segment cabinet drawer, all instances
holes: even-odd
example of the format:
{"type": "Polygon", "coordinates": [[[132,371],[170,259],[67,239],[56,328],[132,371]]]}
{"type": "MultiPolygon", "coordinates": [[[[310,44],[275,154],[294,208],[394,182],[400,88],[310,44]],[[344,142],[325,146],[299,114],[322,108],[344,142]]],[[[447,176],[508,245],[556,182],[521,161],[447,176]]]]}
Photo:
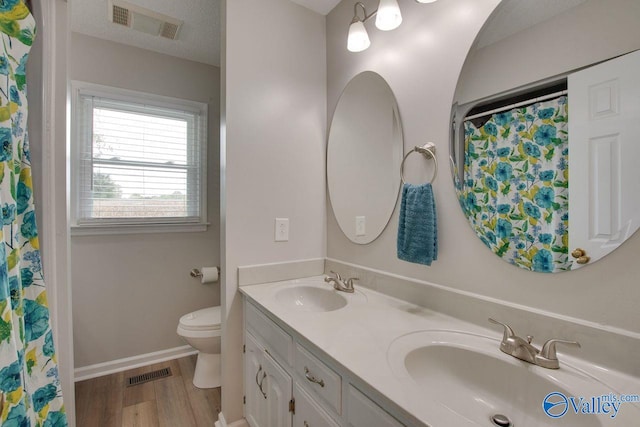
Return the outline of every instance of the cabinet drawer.
{"type": "Polygon", "coordinates": [[[275,357],[278,361],[284,365],[292,365],[293,342],[292,337],[283,330],[263,314],[251,303],[247,302],[245,306],[246,311],[245,316],[246,327],[259,339],[271,355],[275,357]]]}
{"type": "Polygon", "coordinates": [[[300,380],[306,385],[308,390],[310,390],[324,402],[328,408],[338,414],[341,414],[341,377],[335,372],[298,343],[296,343],[295,350],[295,359],[294,363],[296,372],[299,376],[300,380]]]}
{"type": "Polygon", "coordinates": [[[354,387],[350,385],[346,404],[348,413],[347,415],[348,427],[403,427],[403,425],[390,415],[374,402],[354,387]]]}
{"type": "Polygon", "coordinates": [[[293,417],[293,427],[339,427],[325,411],[315,402],[311,396],[304,391],[300,385],[296,382],[294,386],[295,409],[295,413],[293,417]]]}

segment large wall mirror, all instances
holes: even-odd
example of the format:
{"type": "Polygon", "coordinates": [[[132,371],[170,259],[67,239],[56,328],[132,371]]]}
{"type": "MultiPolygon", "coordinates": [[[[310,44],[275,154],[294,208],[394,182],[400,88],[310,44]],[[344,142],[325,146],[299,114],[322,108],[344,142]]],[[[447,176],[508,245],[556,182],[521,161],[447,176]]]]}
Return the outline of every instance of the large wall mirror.
{"type": "Polygon", "coordinates": [[[328,141],[327,158],[327,176],[329,195],[335,217],[343,233],[352,241],[359,244],[369,244],[380,235],[388,223],[396,205],[400,183],[400,165],[403,153],[403,143],[402,128],[397,104],[393,93],[386,81],[376,73],[367,71],[357,75],[348,83],[339,99],[332,119],[328,141]]]}
{"type": "Polygon", "coordinates": [[[462,209],[476,235],[497,255],[509,263],[536,272],[557,272],[573,270],[594,262],[617,248],[637,230],[640,224],[640,170],[636,165],[640,152],[640,51],[640,3],[636,0],[503,0],[480,31],[465,61],[453,100],[450,150],[453,179],[462,209]]]}

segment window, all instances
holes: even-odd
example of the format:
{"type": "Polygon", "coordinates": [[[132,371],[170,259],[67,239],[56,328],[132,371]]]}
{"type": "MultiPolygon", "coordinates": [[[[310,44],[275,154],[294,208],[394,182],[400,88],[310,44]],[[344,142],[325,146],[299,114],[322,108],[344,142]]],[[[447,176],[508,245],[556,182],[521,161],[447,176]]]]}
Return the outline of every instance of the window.
{"type": "Polygon", "coordinates": [[[206,226],[206,130],[207,108],[205,104],[77,82],[73,82],[75,139],[72,147],[72,183],[74,190],[72,228],[74,234],[93,234],[98,233],[185,230],[203,230],[206,226]]]}

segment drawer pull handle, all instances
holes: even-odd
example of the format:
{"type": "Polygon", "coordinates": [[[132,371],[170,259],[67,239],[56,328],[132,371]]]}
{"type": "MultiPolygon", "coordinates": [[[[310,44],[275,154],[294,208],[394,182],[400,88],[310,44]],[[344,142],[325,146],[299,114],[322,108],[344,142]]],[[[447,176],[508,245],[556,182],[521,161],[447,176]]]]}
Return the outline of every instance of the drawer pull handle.
{"type": "Polygon", "coordinates": [[[267,396],[263,389],[263,382],[267,375],[263,370],[263,375],[261,379],[260,380],[258,379],[261,371],[262,371],[262,367],[263,366],[259,365],[259,368],[256,374],[256,378],[255,379],[260,391],[265,399],[267,399],[267,396]]]}
{"type": "Polygon", "coordinates": [[[260,365],[259,364],[259,368],[256,374],[255,380],[257,385],[260,386],[260,383],[258,377],[259,379],[259,375],[262,370],[262,366],[260,365]]]}
{"type": "Polygon", "coordinates": [[[310,427],[306,420],[303,422],[304,426],[305,427],[310,427]]]}
{"type": "Polygon", "coordinates": [[[316,377],[311,374],[310,373],[309,369],[305,366],[304,368],[305,374],[306,379],[311,382],[314,383],[318,384],[322,387],[326,386],[325,385],[324,381],[321,379],[316,378],[316,377]]]}
{"type": "MultiPolygon", "coordinates": [[[[262,385],[262,381],[259,386],[260,391],[262,394],[265,400],[266,398],[267,400],[267,395],[265,391],[263,390],[262,385]]],[[[265,376],[266,378],[266,373],[264,374],[265,376]]],[[[263,378],[264,380],[264,377],[263,378]]]]}

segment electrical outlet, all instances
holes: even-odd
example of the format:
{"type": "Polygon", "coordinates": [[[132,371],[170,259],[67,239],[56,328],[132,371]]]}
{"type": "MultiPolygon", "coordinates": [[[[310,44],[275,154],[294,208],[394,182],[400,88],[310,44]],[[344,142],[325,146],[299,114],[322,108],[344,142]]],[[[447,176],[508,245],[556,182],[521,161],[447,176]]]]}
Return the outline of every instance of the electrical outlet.
{"type": "Polygon", "coordinates": [[[356,216],[355,219],[356,236],[365,236],[366,234],[366,217],[364,216],[356,216]]]}
{"type": "Polygon", "coordinates": [[[289,241],[289,218],[275,218],[275,242],[284,241],[289,241]]]}

